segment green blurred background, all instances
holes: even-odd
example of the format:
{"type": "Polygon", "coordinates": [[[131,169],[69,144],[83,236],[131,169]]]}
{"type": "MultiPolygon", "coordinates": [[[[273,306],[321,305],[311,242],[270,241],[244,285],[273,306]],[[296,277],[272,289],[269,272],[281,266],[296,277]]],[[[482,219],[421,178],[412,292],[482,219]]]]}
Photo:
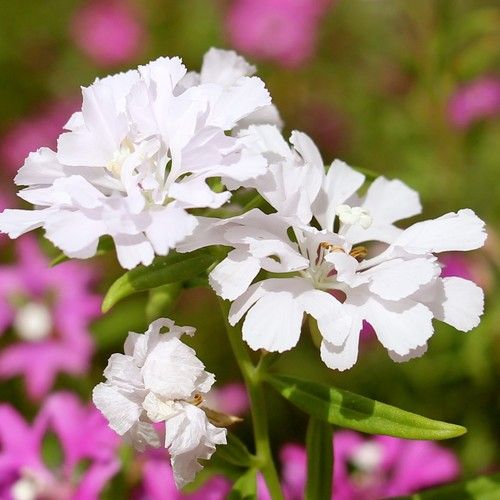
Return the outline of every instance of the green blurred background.
{"type": "MultiPolygon", "coordinates": [[[[421,193],[426,218],[468,206],[487,222],[490,235],[486,249],[470,255],[467,264],[487,294],[486,312],[480,327],[465,335],[439,324],[425,357],[402,364],[392,362],[377,342],[365,341],[357,366],[345,374],[326,369],[305,330],[300,347],[282,356],[275,369],[330,383],[430,417],[466,425],[469,434],[448,444],[459,452],[466,476],[499,469],[500,459],[500,305],[497,298],[499,253],[496,232],[500,214],[499,162],[500,152],[500,121],[497,115],[479,119],[465,127],[455,126],[449,112],[450,100],[463,85],[482,77],[500,74],[500,3],[494,0],[341,0],[328,6],[319,22],[315,55],[297,67],[285,67],[280,62],[247,56],[257,67],[282,115],[286,133],[293,129],[306,131],[320,145],[326,164],[338,157],[355,166],[367,168],[389,177],[398,177],[421,193]]],[[[44,113],[48,104],[71,100],[78,96],[80,85],[90,84],[95,77],[132,67],[162,55],[180,55],[190,69],[199,69],[203,53],[211,46],[232,48],[224,23],[231,1],[191,0],[156,0],[129,2],[144,30],[140,51],[123,63],[106,66],[97,63],[74,42],[71,26],[84,2],[73,0],[23,0],[16,2],[2,2],[0,20],[0,138],[6,138],[18,124],[44,113]]],[[[200,330],[194,341],[200,357],[221,383],[238,379],[238,371],[228,349],[213,295],[206,290],[192,289],[185,291],[172,314],[179,322],[196,326],[200,330]]],[[[120,351],[127,330],[142,331],[148,320],[143,312],[147,296],[132,297],[96,323],[93,332],[99,349],[89,379],[58,378],[58,387],[75,387],[86,399],[100,377],[110,352],[120,351]]],[[[274,395],[269,393],[275,449],[285,441],[302,441],[306,420],[274,395]]],[[[35,410],[22,397],[22,386],[15,381],[5,384],[5,395],[30,414],[35,410]]],[[[121,273],[109,257],[96,259],[104,280],[102,291],[121,273]]],[[[13,169],[6,164],[2,176],[2,191],[13,192],[13,169]]],[[[244,422],[241,433],[249,432],[244,422]]],[[[2,249],[6,261],[10,252],[2,249]]]]}

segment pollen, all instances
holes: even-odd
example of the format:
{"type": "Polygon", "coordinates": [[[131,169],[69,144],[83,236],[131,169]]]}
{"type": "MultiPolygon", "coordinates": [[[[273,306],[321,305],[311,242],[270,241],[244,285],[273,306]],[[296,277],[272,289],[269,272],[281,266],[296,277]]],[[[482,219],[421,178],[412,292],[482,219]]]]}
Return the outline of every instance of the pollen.
{"type": "Polygon", "coordinates": [[[367,255],[368,251],[366,247],[362,246],[357,246],[352,248],[351,252],[349,254],[357,260],[360,261],[364,259],[367,255]]]}

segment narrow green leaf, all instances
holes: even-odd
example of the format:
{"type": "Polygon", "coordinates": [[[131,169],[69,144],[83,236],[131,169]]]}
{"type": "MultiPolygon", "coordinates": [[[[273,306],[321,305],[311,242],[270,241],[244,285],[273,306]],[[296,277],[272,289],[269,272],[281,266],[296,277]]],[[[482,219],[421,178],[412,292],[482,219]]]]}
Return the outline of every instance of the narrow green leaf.
{"type": "Polygon", "coordinates": [[[256,469],[252,468],[246,472],[235,482],[231,491],[228,496],[228,500],[255,500],[257,497],[257,492],[256,469]]]}
{"type": "Polygon", "coordinates": [[[311,417],[309,420],[306,436],[307,460],[307,480],[305,494],[305,500],[332,500],[333,454],[333,430],[332,425],[327,422],[311,417]]]}
{"type": "MultiPolygon", "coordinates": [[[[103,255],[114,249],[114,244],[112,238],[108,236],[105,236],[100,238],[98,245],[97,250],[95,255],[98,256],[103,255]]],[[[51,261],[50,266],[53,267],[57,265],[71,259],[61,252],[60,254],[51,261]]]]}
{"type": "Polygon", "coordinates": [[[483,476],[467,481],[451,484],[412,495],[408,496],[396,497],[402,500],[456,500],[460,499],[477,500],[496,500],[500,499],[500,474],[496,474],[489,476],[483,476]]]}
{"type": "Polygon", "coordinates": [[[149,291],[149,296],[146,308],[146,315],[149,321],[151,321],[159,317],[167,316],[174,306],[182,290],[182,283],[176,282],[154,288],[149,291]]]}
{"type": "Polygon", "coordinates": [[[217,456],[221,459],[233,465],[244,467],[250,467],[253,457],[250,453],[245,445],[237,436],[230,432],[227,432],[227,444],[217,448],[217,456]]]}
{"type": "Polygon", "coordinates": [[[141,266],[129,271],[116,280],[109,289],[103,301],[102,307],[102,311],[106,312],[118,302],[124,298],[134,293],[147,290],[168,284],[177,282],[188,279],[192,279],[204,271],[212,264],[213,258],[201,250],[185,254],[179,254],[175,252],[170,253],[167,257],[157,257],[149,267],[141,266]]]}
{"type": "Polygon", "coordinates": [[[381,434],[409,439],[438,440],[456,437],[465,433],[466,429],[461,426],[433,420],[368,398],[360,395],[326,385],[279,375],[269,375],[266,380],[284,397],[305,412],[317,418],[338,426],[372,434],[381,434]]]}

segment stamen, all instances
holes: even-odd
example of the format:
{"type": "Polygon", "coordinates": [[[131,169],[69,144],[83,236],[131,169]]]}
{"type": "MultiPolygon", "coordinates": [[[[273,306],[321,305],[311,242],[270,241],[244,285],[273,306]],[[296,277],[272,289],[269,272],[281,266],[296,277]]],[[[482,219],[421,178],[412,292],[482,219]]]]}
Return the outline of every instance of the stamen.
{"type": "Polygon", "coordinates": [[[204,401],[202,396],[200,393],[196,393],[192,399],[188,401],[191,404],[195,406],[200,406],[203,402],[204,401]]]}
{"type": "Polygon", "coordinates": [[[357,246],[352,248],[351,252],[348,254],[350,255],[360,262],[362,260],[367,256],[368,252],[367,248],[363,246],[357,246]]]}
{"type": "Polygon", "coordinates": [[[344,252],[344,250],[342,246],[333,244],[326,242],[321,242],[318,248],[317,252],[316,265],[320,265],[324,260],[324,258],[327,254],[335,252],[344,252]]]}

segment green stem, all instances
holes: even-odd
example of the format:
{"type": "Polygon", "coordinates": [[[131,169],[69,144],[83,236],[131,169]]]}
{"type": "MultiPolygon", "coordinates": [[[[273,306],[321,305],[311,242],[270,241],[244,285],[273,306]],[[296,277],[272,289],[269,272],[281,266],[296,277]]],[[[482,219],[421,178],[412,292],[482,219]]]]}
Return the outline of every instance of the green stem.
{"type": "Polygon", "coordinates": [[[250,357],[243,339],[239,328],[231,326],[228,322],[229,302],[218,299],[224,320],[228,337],[235,357],[243,376],[249,396],[252,418],[256,452],[257,465],[262,473],[266,482],[270,495],[273,500],[283,500],[283,496],[279,479],[274,463],[270,445],[266,410],[262,380],[260,376],[262,372],[262,363],[255,367],[250,357]]]}

